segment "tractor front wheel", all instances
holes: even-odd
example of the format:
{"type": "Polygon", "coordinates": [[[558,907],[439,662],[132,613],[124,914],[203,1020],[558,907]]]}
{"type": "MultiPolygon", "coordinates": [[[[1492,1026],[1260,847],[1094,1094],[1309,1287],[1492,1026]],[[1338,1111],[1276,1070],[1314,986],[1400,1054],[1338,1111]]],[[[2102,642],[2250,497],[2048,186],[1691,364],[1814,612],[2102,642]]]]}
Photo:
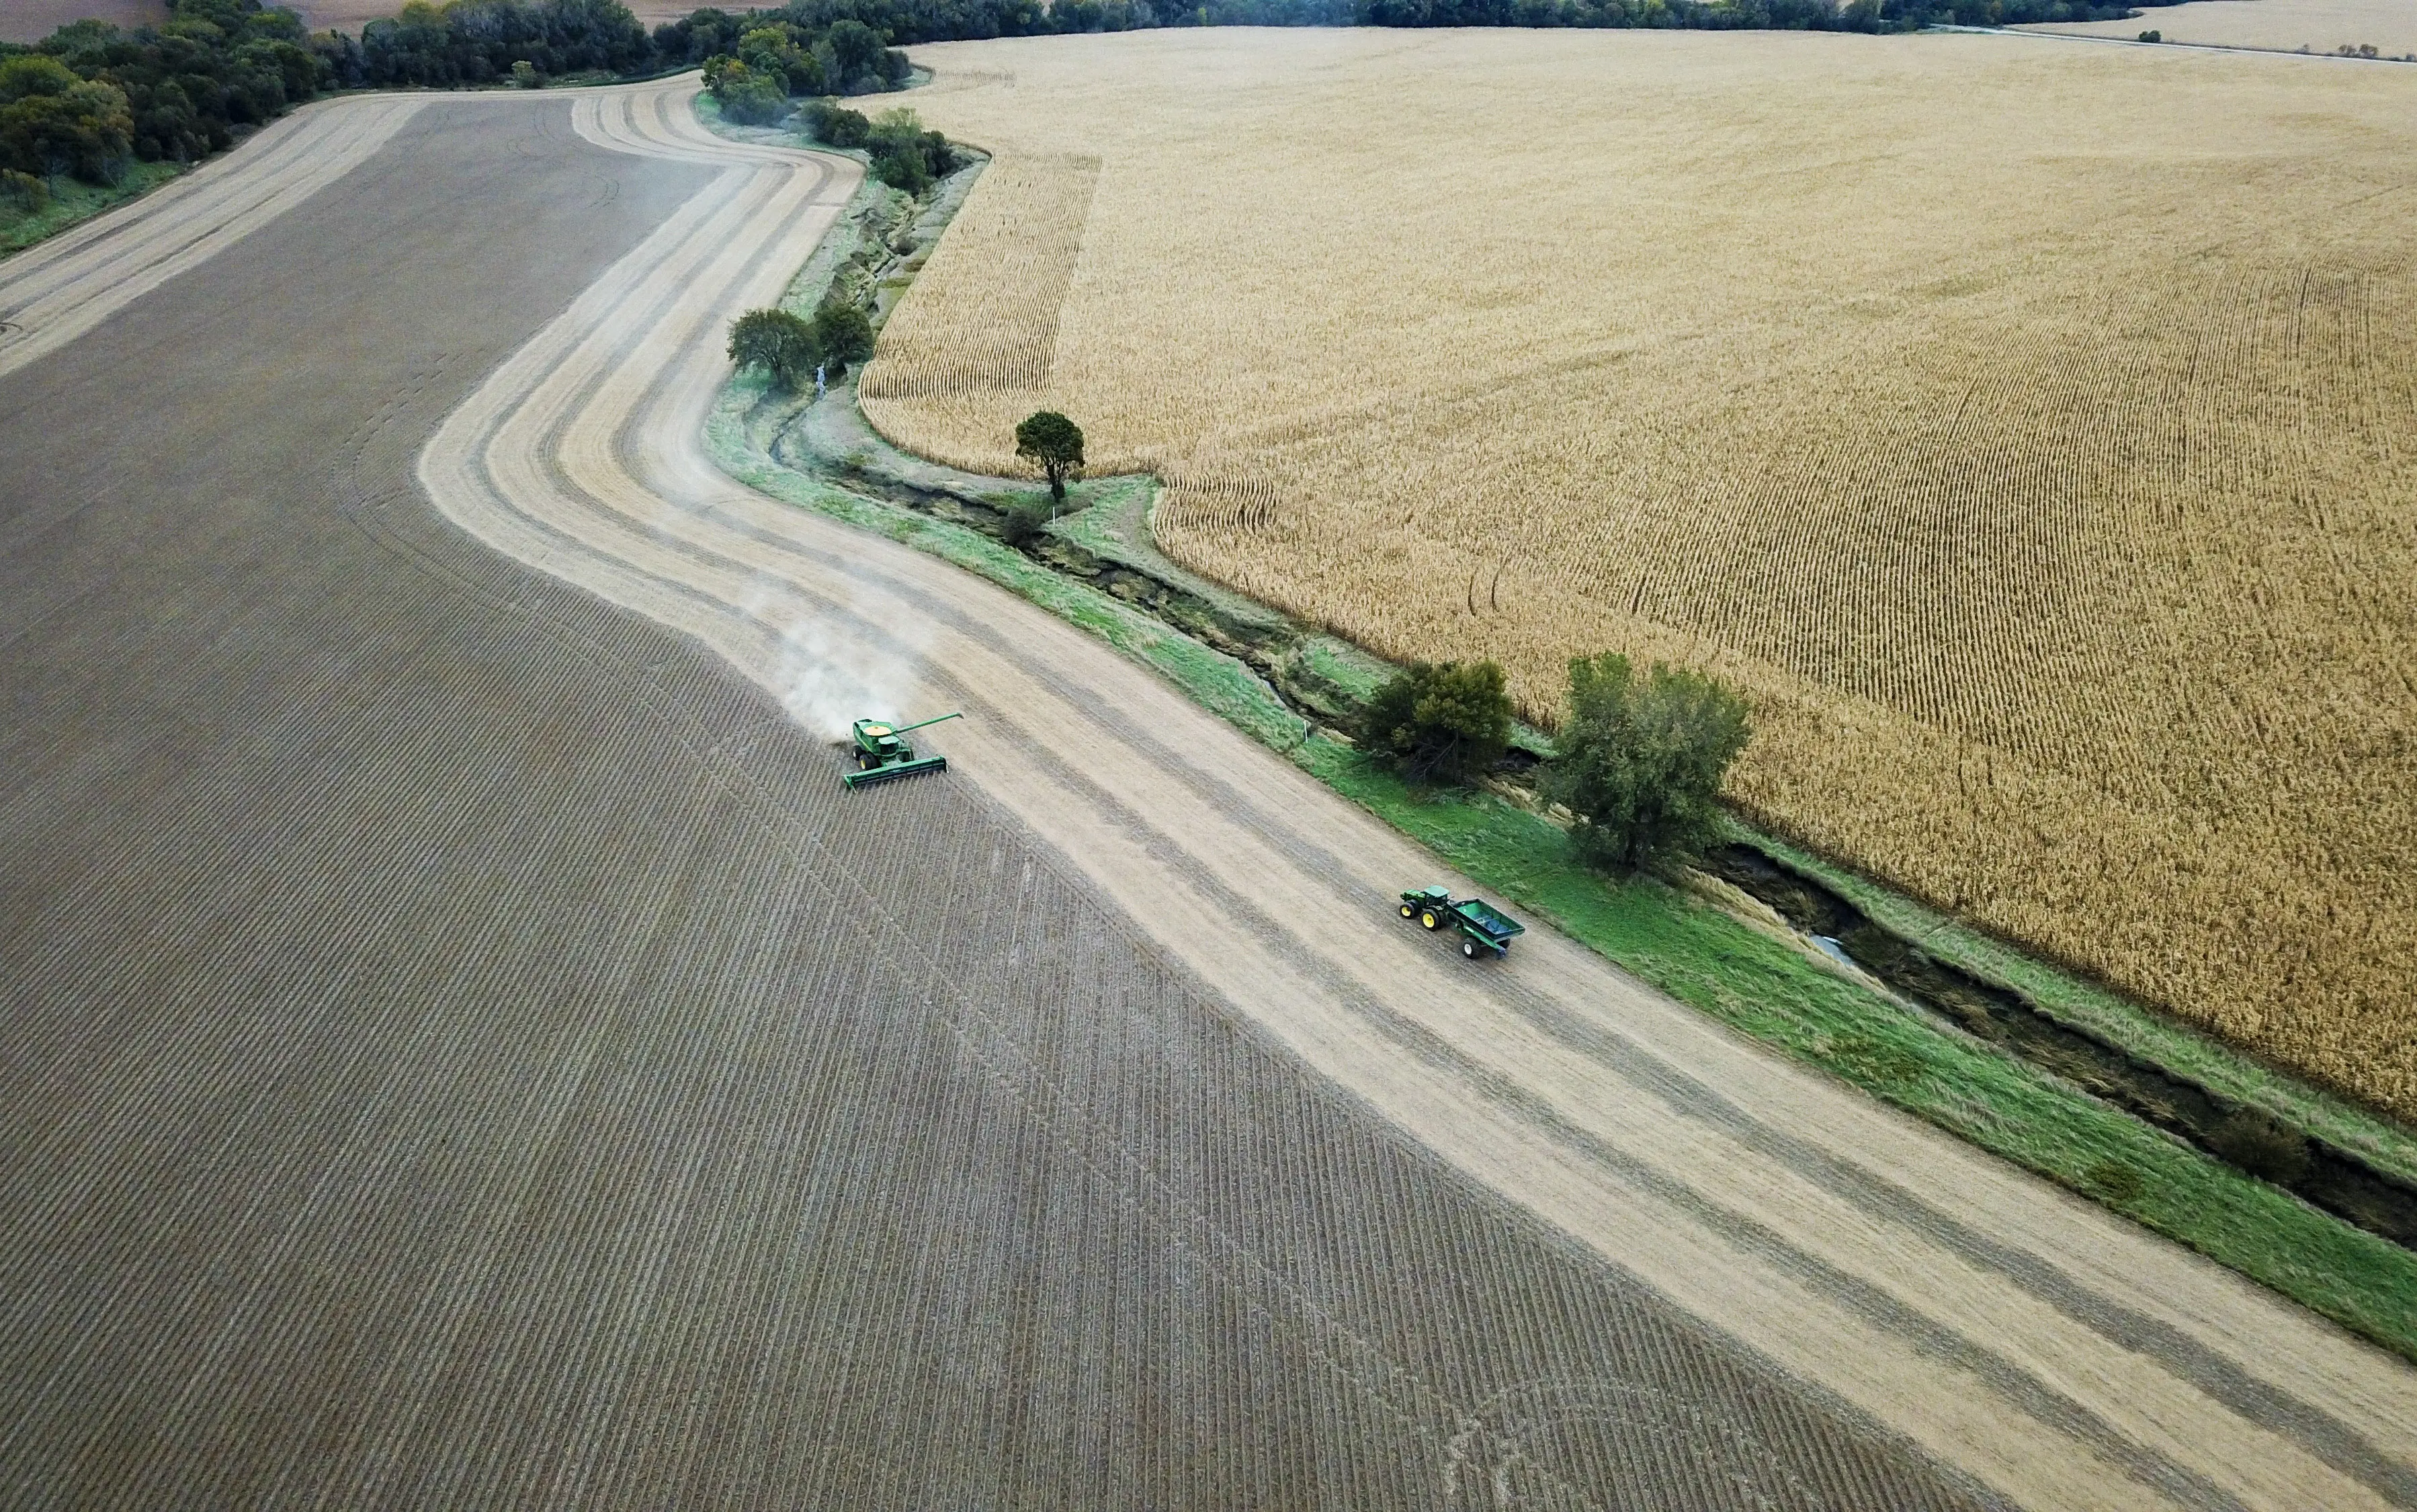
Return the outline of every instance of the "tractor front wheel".
{"type": "Polygon", "coordinates": [[[1417,911],[1411,904],[1402,904],[1399,909],[1400,916],[1406,919],[1413,918],[1417,911]]]}
{"type": "Polygon", "coordinates": [[[1431,931],[1439,927],[1441,922],[1437,914],[1431,910],[1420,913],[1420,922],[1422,927],[1431,931]]]}

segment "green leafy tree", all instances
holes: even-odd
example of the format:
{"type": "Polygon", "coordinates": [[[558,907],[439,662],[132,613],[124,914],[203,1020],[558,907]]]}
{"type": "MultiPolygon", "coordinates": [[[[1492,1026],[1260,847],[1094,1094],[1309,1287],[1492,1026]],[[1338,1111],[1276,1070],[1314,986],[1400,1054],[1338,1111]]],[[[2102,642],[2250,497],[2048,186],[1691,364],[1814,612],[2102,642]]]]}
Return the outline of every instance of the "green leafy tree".
{"type": "Polygon", "coordinates": [[[788,312],[770,308],[746,312],[731,326],[728,351],[733,361],[742,368],[762,367],[781,388],[794,389],[809,379],[824,356],[813,325],[788,312]]]}
{"type": "Polygon", "coordinates": [[[842,299],[827,299],[814,314],[813,326],[823,359],[843,373],[849,367],[870,359],[874,349],[874,335],[868,314],[861,309],[842,299]]]}
{"type": "Polygon", "coordinates": [[[827,100],[818,100],[806,107],[805,117],[809,130],[815,139],[829,145],[845,148],[862,147],[867,143],[871,125],[862,114],[827,100]]]}
{"type": "Polygon", "coordinates": [[[1570,715],[1543,784],[1543,795],[1576,815],[1571,840],[1582,859],[1598,867],[1630,870],[1678,862],[1699,853],[1720,833],[1717,795],[1725,772],[1750,738],[1749,709],[1741,697],[1708,676],[1656,663],[1640,678],[1624,656],[1606,653],[1570,663],[1570,715]]]}
{"type": "Polygon", "coordinates": [[[736,57],[711,60],[706,67],[706,83],[727,118],[739,124],[763,125],[779,119],[787,111],[787,94],[784,82],[775,75],[760,72],[736,57]]]}
{"type": "Polygon", "coordinates": [[[48,187],[41,178],[16,169],[0,169],[0,206],[15,214],[27,215],[38,213],[47,208],[52,201],[48,187]]]}
{"type": "Polygon", "coordinates": [[[874,157],[874,175],[888,185],[919,197],[928,190],[934,180],[954,170],[956,160],[942,132],[925,130],[913,109],[900,108],[885,112],[869,123],[863,144],[874,157]]]}
{"type": "Polygon", "coordinates": [[[1084,466],[1084,437],[1080,428],[1065,416],[1055,411],[1040,411],[1020,422],[1015,431],[1017,455],[1040,468],[1048,481],[1053,500],[1062,504],[1066,496],[1066,481],[1069,477],[1079,477],[1084,466]]]}
{"type": "Polygon", "coordinates": [[[832,23],[821,38],[830,53],[834,64],[833,86],[843,93],[854,95],[884,91],[904,77],[908,69],[904,54],[888,50],[884,34],[859,21],[848,19],[832,23]]]}
{"type": "Polygon", "coordinates": [[[0,60],[0,166],[47,177],[68,174],[94,182],[114,182],[131,155],[133,124],[127,97],[113,84],[84,80],[57,60],[41,54],[23,54],[0,60]]]}
{"type": "Polygon", "coordinates": [[[1508,750],[1513,717],[1504,672],[1495,662],[1415,664],[1384,684],[1362,713],[1358,733],[1362,749],[1416,779],[1467,782],[1491,769],[1508,750]]]}

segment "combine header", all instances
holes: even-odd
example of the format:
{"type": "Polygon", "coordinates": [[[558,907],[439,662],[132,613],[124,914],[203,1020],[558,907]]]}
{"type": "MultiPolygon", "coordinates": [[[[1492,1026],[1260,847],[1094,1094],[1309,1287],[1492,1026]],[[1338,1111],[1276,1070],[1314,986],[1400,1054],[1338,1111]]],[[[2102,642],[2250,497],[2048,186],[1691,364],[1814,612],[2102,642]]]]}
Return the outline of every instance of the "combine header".
{"type": "Polygon", "coordinates": [[[945,756],[917,756],[912,744],[904,738],[909,731],[962,716],[962,712],[952,712],[901,728],[872,719],[855,721],[853,728],[857,771],[843,774],[843,782],[850,789],[929,771],[946,771],[948,764],[945,756]]]}

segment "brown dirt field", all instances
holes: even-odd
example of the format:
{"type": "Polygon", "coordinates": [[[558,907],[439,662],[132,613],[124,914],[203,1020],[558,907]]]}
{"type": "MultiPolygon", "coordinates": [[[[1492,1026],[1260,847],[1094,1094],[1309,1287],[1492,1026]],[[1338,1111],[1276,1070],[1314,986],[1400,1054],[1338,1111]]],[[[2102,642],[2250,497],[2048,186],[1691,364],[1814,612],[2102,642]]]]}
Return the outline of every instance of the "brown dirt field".
{"type": "MultiPolygon", "coordinates": [[[[1336,1506],[1964,1507],[1986,1504],[1906,1446],[1467,1178],[1220,1006],[1056,852],[960,775],[845,797],[831,755],[707,646],[494,554],[437,518],[411,482],[421,444],[483,375],[705,182],[696,171],[582,146],[553,102],[433,100],[361,168],[0,383],[0,1504],[64,1506],[1336,1506]]],[[[648,391],[658,374],[628,350],[615,371],[648,391]]]]}
{"type": "Polygon", "coordinates": [[[722,344],[729,318],[778,297],[857,168],[710,137],[686,109],[692,81],[587,96],[575,117],[584,135],[624,151],[728,164],[731,170],[481,384],[430,440],[418,474],[441,510],[494,546],[700,638],[802,715],[837,683],[881,681],[888,708],[964,708],[968,721],[933,732],[960,786],[980,788],[1120,907],[1163,958],[1188,970],[1261,1032],[1486,1188],[1522,1204],[1570,1240],[2015,1504],[2047,1509],[2417,1505],[2417,1373],[2173,1245],[1727,1034],[1543,928],[1498,970],[1473,970],[1392,914],[1402,878],[1437,880],[1438,863],[1097,640],[946,563],[754,494],[715,471],[703,438],[729,368],[722,344]]]}
{"type": "Polygon", "coordinates": [[[94,18],[129,27],[165,20],[168,8],[158,0],[0,0],[0,41],[29,42],[40,40],[61,26],[81,19],[94,18]]]}

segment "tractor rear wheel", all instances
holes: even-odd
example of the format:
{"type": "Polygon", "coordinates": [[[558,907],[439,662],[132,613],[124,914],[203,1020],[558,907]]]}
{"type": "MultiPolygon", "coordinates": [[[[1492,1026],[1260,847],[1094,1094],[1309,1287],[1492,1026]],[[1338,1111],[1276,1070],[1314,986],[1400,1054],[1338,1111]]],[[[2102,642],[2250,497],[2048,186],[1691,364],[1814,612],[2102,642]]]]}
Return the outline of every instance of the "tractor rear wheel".
{"type": "Polygon", "coordinates": [[[1420,916],[1420,922],[1422,927],[1431,931],[1439,927],[1441,921],[1436,913],[1431,910],[1421,912],[1420,916]]]}

